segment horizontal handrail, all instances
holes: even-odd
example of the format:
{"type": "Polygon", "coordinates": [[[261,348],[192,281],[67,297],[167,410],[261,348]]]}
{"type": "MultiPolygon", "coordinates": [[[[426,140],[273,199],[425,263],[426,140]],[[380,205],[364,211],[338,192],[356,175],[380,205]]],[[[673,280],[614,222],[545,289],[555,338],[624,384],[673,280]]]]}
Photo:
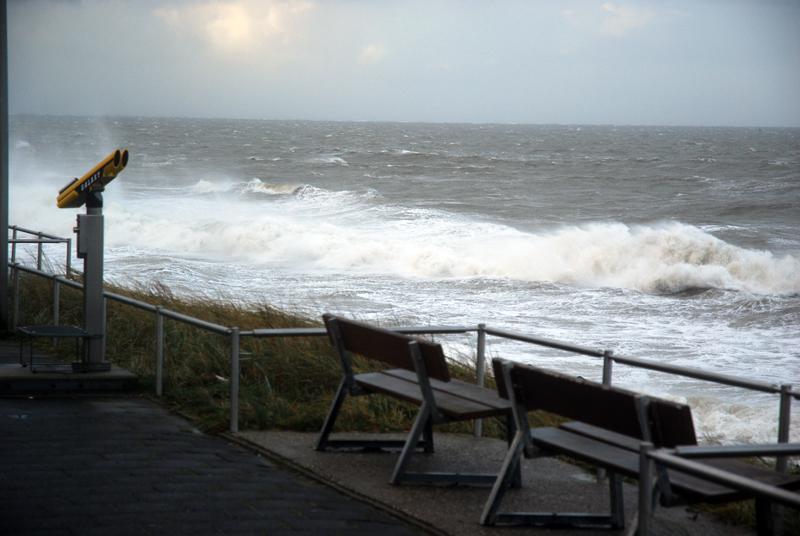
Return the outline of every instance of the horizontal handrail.
{"type": "MultiPolygon", "coordinates": [[[[747,380],[728,375],[695,368],[664,364],[642,359],[616,355],[612,355],[612,359],[616,362],[646,369],[678,375],[751,390],[775,394],[781,392],[780,386],[773,384],[751,380],[747,380]]],[[[800,396],[800,393],[795,393],[796,397],[800,396]]]]}
{"type": "Polygon", "coordinates": [[[604,350],[593,349],[543,338],[534,337],[509,331],[501,330],[487,327],[484,331],[488,334],[504,338],[538,345],[595,357],[604,357],[604,350]]]}
{"type": "Polygon", "coordinates": [[[32,239],[9,239],[7,243],[14,244],[56,244],[65,243],[69,242],[69,239],[45,238],[34,238],[32,239]]]}
{"type": "Polygon", "coordinates": [[[800,455],[800,443],[769,443],[767,444],[725,445],[703,446],[678,446],[674,448],[675,454],[683,458],[722,457],[778,456],[783,455],[795,456],[800,455]]]}
{"type": "MultiPolygon", "coordinates": [[[[743,379],[729,375],[712,372],[700,369],[660,363],[643,359],[618,355],[606,351],[593,349],[547,339],[529,336],[509,331],[495,329],[486,327],[485,332],[490,335],[512,340],[520,341],[565,351],[596,357],[608,357],[615,362],[635,367],[687,377],[762,392],[774,394],[781,393],[781,386],[769,383],[743,379]]],[[[788,393],[796,399],[800,400],[800,391],[793,390],[788,393]]]]}
{"type": "Polygon", "coordinates": [[[16,230],[16,231],[44,238],[66,240],[62,237],[60,237],[46,233],[25,228],[15,225],[11,225],[7,228],[10,230],[16,230]]]}
{"type": "MultiPolygon", "coordinates": [[[[654,450],[646,453],[648,457],[667,467],[725,485],[753,493],[796,508],[800,508],[800,495],[794,492],[786,490],[770,485],[699,462],[683,458],[667,450],[654,450]]],[[[800,445],[794,443],[793,454],[800,454],[800,445]]]]}
{"type": "MultiPolygon", "coordinates": [[[[325,328],[321,327],[313,327],[309,328],[263,328],[240,332],[240,336],[252,336],[258,338],[297,337],[310,337],[327,336],[327,332],[325,328]]],[[[386,327],[386,329],[400,333],[409,334],[461,334],[476,331],[475,327],[441,326],[412,326],[410,327],[386,327]]]]}

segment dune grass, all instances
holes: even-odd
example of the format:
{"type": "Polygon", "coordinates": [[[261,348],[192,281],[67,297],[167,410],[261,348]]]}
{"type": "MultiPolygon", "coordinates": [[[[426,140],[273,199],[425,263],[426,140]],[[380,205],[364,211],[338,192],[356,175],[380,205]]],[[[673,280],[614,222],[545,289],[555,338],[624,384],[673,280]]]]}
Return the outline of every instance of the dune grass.
{"type": "MultiPolygon", "coordinates": [[[[325,337],[282,338],[266,339],[241,337],[240,411],[240,429],[282,429],[300,431],[315,431],[319,429],[341,378],[341,363],[325,337]]],[[[229,409],[230,337],[212,333],[165,317],[164,403],[195,420],[202,429],[214,432],[228,428],[229,409]]],[[[162,285],[155,284],[145,288],[123,288],[107,286],[107,290],[204,320],[244,331],[257,328],[318,327],[322,322],[280,311],[268,305],[252,306],[229,301],[179,297],[162,285]]],[[[109,300],[107,307],[107,360],[136,373],[143,392],[155,392],[155,319],[153,313],[109,300]]],[[[337,421],[338,430],[382,432],[408,430],[417,408],[388,397],[371,396],[348,399],[337,421]]],[[[35,276],[21,273],[23,280],[21,296],[23,323],[52,323],[52,282],[35,276]]],[[[60,323],[80,325],[82,316],[81,291],[61,287],[60,323]]],[[[453,377],[474,383],[476,376],[474,368],[461,361],[450,360],[453,377]]],[[[487,435],[502,437],[505,432],[500,423],[487,419],[483,427],[487,435]]],[[[356,358],[354,362],[356,373],[380,368],[379,364],[356,358]]],[[[468,423],[455,423],[442,428],[447,430],[466,432],[472,429],[468,423]]],[[[64,356],[72,357],[64,347],[64,356]]]]}

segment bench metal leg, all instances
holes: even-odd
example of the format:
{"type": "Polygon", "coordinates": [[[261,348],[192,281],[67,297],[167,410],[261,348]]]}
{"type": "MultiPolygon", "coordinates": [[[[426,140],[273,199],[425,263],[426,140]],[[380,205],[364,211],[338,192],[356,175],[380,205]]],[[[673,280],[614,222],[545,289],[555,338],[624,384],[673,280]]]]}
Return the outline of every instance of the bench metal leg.
{"type": "Polygon", "coordinates": [[[315,449],[323,452],[329,445],[329,436],[332,430],[341,407],[348,393],[348,389],[346,383],[345,378],[343,378],[338,389],[322,427],[315,449]]]}
{"type": "Polygon", "coordinates": [[[622,488],[622,478],[612,472],[609,479],[610,503],[610,514],[602,514],[567,512],[498,512],[501,501],[507,490],[519,476],[522,454],[524,447],[523,432],[517,432],[483,510],[480,521],[481,525],[525,525],[555,527],[582,527],[604,529],[624,529],[624,514],[622,488]]]}
{"type": "Polygon", "coordinates": [[[410,431],[405,444],[397,462],[390,480],[390,484],[399,484],[414,448],[418,443],[424,428],[430,426],[431,414],[430,409],[427,403],[423,403],[410,431]]]}
{"type": "Polygon", "coordinates": [[[757,497],[755,500],[755,505],[757,525],[757,532],[758,536],[768,536],[776,533],[772,507],[771,502],[767,499],[757,497]]]}
{"type": "Polygon", "coordinates": [[[611,525],[615,528],[624,528],[624,506],[623,485],[622,476],[612,472],[607,474],[609,483],[610,505],[610,511],[611,525]]]}
{"type": "Polygon", "coordinates": [[[517,430],[502,465],[483,510],[480,520],[481,525],[494,525],[498,509],[506,490],[519,475],[521,465],[520,460],[524,444],[523,432],[517,430]]]}
{"type": "Polygon", "coordinates": [[[424,452],[429,453],[434,453],[433,428],[433,421],[432,417],[429,417],[426,422],[425,427],[423,432],[423,436],[425,445],[424,448],[424,452]]]}

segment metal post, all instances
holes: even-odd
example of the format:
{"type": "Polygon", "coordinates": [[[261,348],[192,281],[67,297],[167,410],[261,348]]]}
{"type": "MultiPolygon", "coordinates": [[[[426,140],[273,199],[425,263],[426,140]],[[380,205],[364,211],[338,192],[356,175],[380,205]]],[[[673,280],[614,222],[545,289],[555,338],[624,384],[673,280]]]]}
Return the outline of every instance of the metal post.
{"type": "MultiPolygon", "coordinates": [[[[781,384],[778,432],[778,443],[787,443],[789,439],[792,396],[791,394],[792,388],[792,384],[781,384]]],[[[776,461],[776,470],[780,472],[786,472],[788,468],[788,458],[784,456],[779,456],[776,461]]]]}
{"type": "Polygon", "coordinates": [[[71,262],[72,240],[67,238],[66,247],[66,255],[65,272],[65,276],[69,278],[71,271],[71,262]]]}
{"type": "Polygon", "coordinates": [[[8,77],[7,1],[0,0],[0,327],[8,327],[9,317],[9,286],[8,246],[9,188],[9,120],[8,77]]]}
{"type": "Polygon", "coordinates": [[[163,395],[163,378],[164,356],[164,319],[161,306],[157,306],[156,311],[156,395],[160,397],[163,395]]]}
{"type": "Polygon", "coordinates": [[[239,327],[234,327],[230,329],[231,345],[231,366],[230,389],[230,433],[238,433],[239,407],[239,376],[240,372],[239,353],[239,327]]]}
{"type": "MultiPolygon", "coordinates": [[[[484,386],[485,382],[485,368],[486,370],[485,355],[486,339],[485,324],[478,324],[477,335],[476,366],[476,382],[478,386],[484,386]]],[[[483,419],[476,419],[474,422],[473,436],[477,438],[482,437],[482,429],[483,419]]]]}
{"type": "Polygon", "coordinates": [[[20,277],[19,274],[18,263],[14,263],[13,268],[12,282],[13,288],[13,303],[12,316],[10,328],[10,331],[15,331],[19,321],[19,302],[20,286],[19,281],[20,277]]]}
{"type": "Polygon", "coordinates": [[[101,191],[94,191],[88,194],[86,205],[86,214],[78,214],[76,231],[78,236],[77,248],[79,257],[84,260],[83,283],[84,281],[83,299],[84,329],[94,337],[87,341],[86,360],[76,368],[84,372],[97,372],[110,370],[110,363],[105,359],[106,325],[103,285],[103,267],[104,223],[102,195],[101,191]]]}
{"type": "Polygon", "coordinates": [[[605,350],[603,353],[603,360],[602,383],[606,386],[610,386],[612,382],[613,358],[613,351],[609,350],[605,350]]]}
{"type": "Polygon", "coordinates": [[[18,238],[18,230],[14,226],[12,236],[11,253],[11,257],[10,261],[13,265],[16,261],[16,252],[17,246],[16,241],[18,238]]]}
{"type": "Polygon", "coordinates": [[[42,271],[43,245],[41,241],[43,238],[41,233],[37,233],[37,237],[39,241],[37,245],[37,270],[42,271]]]}
{"type": "Polygon", "coordinates": [[[649,532],[652,510],[652,495],[653,485],[652,481],[653,473],[653,463],[647,454],[653,449],[653,444],[648,442],[644,442],[640,445],[639,462],[639,499],[638,522],[638,536],[647,536],[649,532]]]}

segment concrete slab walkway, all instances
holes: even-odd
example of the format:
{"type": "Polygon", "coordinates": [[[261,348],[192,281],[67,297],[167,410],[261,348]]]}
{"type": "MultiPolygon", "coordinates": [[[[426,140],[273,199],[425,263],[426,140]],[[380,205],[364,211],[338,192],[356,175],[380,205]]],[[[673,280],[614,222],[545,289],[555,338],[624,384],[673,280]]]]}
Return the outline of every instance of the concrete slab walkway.
{"type": "MultiPolygon", "coordinates": [[[[461,536],[511,536],[519,534],[550,535],[565,535],[621,534],[625,531],[545,529],[525,527],[482,527],[478,521],[489,492],[488,488],[463,487],[437,487],[412,485],[390,486],[388,481],[397,458],[397,453],[318,452],[313,449],[315,434],[272,431],[243,431],[237,437],[321,479],[398,510],[446,534],[461,536]]],[[[523,488],[509,491],[503,504],[503,511],[581,511],[602,513],[608,511],[608,485],[597,483],[593,474],[579,467],[549,457],[523,461],[523,488]]],[[[411,470],[487,473],[497,472],[506,452],[506,442],[487,438],[476,439],[469,435],[435,434],[436,452],[432,454],[418,454],[412,457],[411,470]]],[[[709,515],[684,508],[658,509],[653,532],[659,535],[742,536],[755,534],[746,528],[724,524],[709,515]]],[[[637,488],[631,484],[624,484],[626,521],[630,523],[637,505],[637,488]]],[[[338,434],[340,438],[354,437],[354,434],[338,434]]]]}
{"type": "Polygon", "coordinates": [[[82,397],[66,398],[0,398],[0,535],[70,534],[79,535],[213,534],[324,535],[372,534],[405,536],[424,532],[365,503],[306,478],[226,440],[201,433],[187,421],[173,415],[155,403],[138,397],[82,397]]]}

